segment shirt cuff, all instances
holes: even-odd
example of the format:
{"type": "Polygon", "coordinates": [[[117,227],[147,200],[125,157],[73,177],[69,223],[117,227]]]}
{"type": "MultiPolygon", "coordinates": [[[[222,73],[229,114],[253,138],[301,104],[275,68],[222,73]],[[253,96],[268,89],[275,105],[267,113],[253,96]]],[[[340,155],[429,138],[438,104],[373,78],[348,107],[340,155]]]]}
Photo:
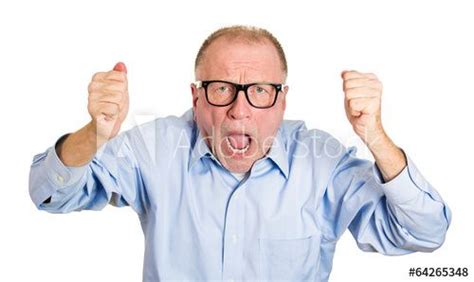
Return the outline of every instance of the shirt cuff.
{"type": "Polygon", "coordinates": [[[423,192],[423,188],[426,184],[426,181],[421,175],[416,167],[410,158],[405,154],[405,153],[404,152],[407,164],[405,168],[394,178],[388,182],[384,182],[383,177],[381,173],[376,165],[373,166],[373,171],[375,178],[376,182],[381,186],[387,199],[390,203],[397,204],[402,204],[417,198],[419,194],[423,192]]]}
{"type": "MultiPolygon", "coordinates": [[[[57,154],[56,149],[56,145],[48,149],[47,154],[45,161],[45,167],[50,168],[47,170],[48,178],[57,188],[61,188],[69,186],[78,182],[84,175],[87,169],[88,164],[78,167],[73,167],[67,166],[62,162],[57,154]]],[[[57,141],[60,142],[64,136],[57,141]]]]}

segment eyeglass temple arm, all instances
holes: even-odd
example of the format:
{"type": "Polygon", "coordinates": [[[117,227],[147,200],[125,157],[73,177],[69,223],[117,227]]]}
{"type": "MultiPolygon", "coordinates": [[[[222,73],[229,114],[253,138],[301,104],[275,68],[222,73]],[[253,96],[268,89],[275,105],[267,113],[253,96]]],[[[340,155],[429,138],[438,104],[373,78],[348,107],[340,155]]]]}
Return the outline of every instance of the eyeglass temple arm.
{"type": "Polygon", "coordinates": [[[196,87],[197,88],[201,88],[202,86],[202,81],[195,81],[194,83],[196,87]]]}

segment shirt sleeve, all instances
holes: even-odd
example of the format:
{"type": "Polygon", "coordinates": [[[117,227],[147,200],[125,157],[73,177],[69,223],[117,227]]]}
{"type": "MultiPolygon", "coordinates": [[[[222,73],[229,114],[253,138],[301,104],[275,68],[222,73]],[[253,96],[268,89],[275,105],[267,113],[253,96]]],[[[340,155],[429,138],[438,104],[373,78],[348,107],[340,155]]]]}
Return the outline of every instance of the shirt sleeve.
{"type": "Polygon", "coordinates": [[[327,190],[324,196],[324,204],[330,215],[325,218],[331,222],[333,238],[340,237],[348,227],[361,250],[382,253],[388,255],[399,255],[417,251],[429,252],[438,248],[443,244],[451,219],[451,212],[438,193],[420,173],[410,158],[406,157],[407,165],[395,178],[385,183],[376,165],[366,160],[362,160],[355,157],[355,148],[350,148],[339,161],[329,182],[327,190]]]}
{"type": "Polygon", "coordinates": [[[111,140],[99,149],[95,156],[89,164],[79,167],[73,167],[65,166],[59,158],[53,145],[44,152],[35,156],[30,170],[29,187],[30,197],[37,208],[53,213],[64,213],[83,210],[101,210],[109,203],[117,207],[130,206],[138,213],[142,213],[144,209],[143,200],[143,183],[139,169],[126,134],[122,134],[111,140]]]}

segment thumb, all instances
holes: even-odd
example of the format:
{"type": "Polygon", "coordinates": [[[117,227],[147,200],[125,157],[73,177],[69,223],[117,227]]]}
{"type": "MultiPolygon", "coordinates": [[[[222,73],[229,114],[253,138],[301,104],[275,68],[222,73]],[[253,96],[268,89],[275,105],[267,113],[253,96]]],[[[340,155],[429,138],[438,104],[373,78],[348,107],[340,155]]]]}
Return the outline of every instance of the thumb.
{"type": "Polygon", "coordinates": [[[114,66],[113,70],[116,71],[127,73],[127,69],[125,64],[123,62],[119,62],[114,66]]]}

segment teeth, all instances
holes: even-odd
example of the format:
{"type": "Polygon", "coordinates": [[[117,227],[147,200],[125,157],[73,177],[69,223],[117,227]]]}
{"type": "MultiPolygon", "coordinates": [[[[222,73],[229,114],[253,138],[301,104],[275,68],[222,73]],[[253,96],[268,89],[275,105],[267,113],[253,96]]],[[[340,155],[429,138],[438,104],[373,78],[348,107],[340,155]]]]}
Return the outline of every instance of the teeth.
{"type": "Polygon", "coordinates": [[[249,149],[250,145],[250,141],[245,147],[240,149],[234,148],[228,138],[226,138],[226,142],[228,147],[230,148],[233,153],[238,154],[242,154],[246,152],[249,149]]]}

